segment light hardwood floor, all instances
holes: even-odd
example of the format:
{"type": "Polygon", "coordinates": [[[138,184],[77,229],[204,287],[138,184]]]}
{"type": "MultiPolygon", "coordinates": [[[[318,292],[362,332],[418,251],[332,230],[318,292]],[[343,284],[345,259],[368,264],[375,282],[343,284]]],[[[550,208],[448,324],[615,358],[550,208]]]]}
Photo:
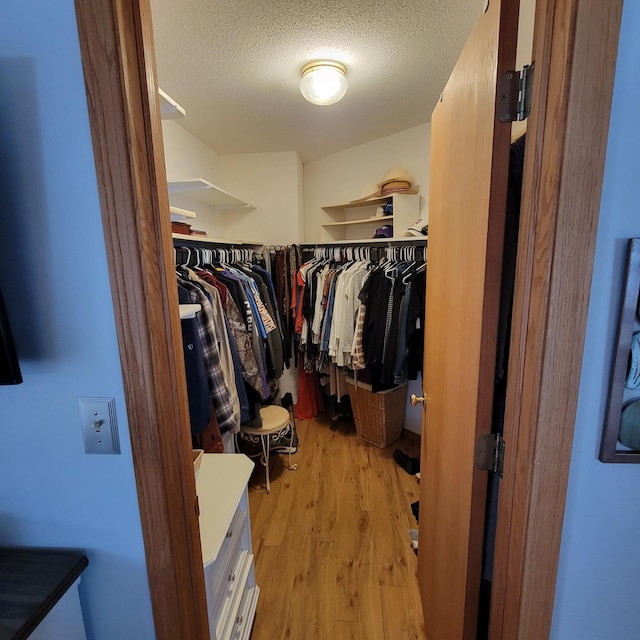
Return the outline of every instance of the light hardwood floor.
{"type": "Polygon", "coordinates": [[[264,491],[264,469],[258,464],[250,483],[249,494],[257,582],[261,589],[251,640],[276,640],[282,638],[297,640],[383,640],[426,639],[416,574],[417,559],[411,547],[408,529],[418,527],[409,506],[418,499],[418,482],[394,462],[392,455],[396,447],[415,457],[419,457],[419,444],[402,439],[384,450],[370,445],[355,436],[353,423],[342,421],[334,423],[320,416],[317,420],[298,421],[299,449],[291,460],[299,465],[296,471],[287,470],[283,458],[273,456],[270,495],[264,491]]]}

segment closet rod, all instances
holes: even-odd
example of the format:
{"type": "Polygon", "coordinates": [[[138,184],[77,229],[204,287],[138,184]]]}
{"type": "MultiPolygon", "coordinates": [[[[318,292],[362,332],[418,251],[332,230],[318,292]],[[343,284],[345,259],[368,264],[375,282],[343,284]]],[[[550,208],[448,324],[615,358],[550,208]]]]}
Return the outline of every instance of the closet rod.
{"type": "Polygon", "coordinates": [[[384,258],[395,261],[426,262],[427,248],[426,243],[394,243],[396,244],[358,245],[316,245],[303,247],[303,254],[318,259],[326,259],[342,261],[361,260],[371,260],[377,262],[384,258]]]}
{"type": "Polygon", "coordinates": [[[365,246],[369,245],[382,246],[396,246],[404,244],[422,244],[427,242],[427,236],[422,237],[414,237],[398,238],[394,239],[390,238],[376,238],[366,239],[344,240],[329,241],[307,242],[298,243],[299,247],[306,248],[341,246],[365,246]]]}

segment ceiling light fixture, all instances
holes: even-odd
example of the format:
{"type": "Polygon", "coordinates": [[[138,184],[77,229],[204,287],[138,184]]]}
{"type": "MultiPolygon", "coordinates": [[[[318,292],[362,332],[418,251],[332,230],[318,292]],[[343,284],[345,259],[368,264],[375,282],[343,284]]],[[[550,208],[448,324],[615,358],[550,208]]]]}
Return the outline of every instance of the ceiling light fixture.
{"type": "Polygon", "coordinates": [[[334,104],[344,97],[348,86],[346,74],[346,68],[342,63],[326,60],[320,60],[308,63],[301,70],[302,77],[300,83],[300,90],[305,99],[314,104],[324,106],[334,104]]]}

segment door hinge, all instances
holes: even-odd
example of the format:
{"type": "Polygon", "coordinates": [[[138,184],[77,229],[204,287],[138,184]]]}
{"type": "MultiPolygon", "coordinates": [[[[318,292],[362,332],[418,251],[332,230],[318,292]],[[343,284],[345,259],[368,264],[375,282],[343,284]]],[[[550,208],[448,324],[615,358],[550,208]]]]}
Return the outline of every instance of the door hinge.
{"type": "Polygon", "coordinates": [[[524,65],[522,72],[514,71],[509,71],[501,75],[498,82],[498,117],[500,121],[505,122],[520,121],[525,119],[530,115],[534,74],[534,62],[530,65],[524,65]]]}
{"type": "Polygon", "coordinates": [[[197,494],[195,497],[194,504],[194,510],[196,517],[199,517],[200,516],[200,512],[199,501],[197,494]]]}
{"type": "Polygon", "coordinates": [[[499,474],[501,478],[503,474],[505,447],[505,442],[502,434],[487,434],[479,436],[477,441],[476,452],[476,467],[482,470],[487,470],[499,474]]]}

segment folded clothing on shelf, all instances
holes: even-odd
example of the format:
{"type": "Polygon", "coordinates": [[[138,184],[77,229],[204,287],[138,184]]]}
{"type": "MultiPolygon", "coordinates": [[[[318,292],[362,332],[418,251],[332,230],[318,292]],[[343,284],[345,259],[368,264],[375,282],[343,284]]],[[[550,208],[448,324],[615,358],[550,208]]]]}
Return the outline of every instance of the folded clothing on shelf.
{"type": "Polygon", "coordinates": [[[172,221],[171,223],[172,233],[177,233],[187,235],[191,235],[191,226],[183,222],[172,221]]]}

